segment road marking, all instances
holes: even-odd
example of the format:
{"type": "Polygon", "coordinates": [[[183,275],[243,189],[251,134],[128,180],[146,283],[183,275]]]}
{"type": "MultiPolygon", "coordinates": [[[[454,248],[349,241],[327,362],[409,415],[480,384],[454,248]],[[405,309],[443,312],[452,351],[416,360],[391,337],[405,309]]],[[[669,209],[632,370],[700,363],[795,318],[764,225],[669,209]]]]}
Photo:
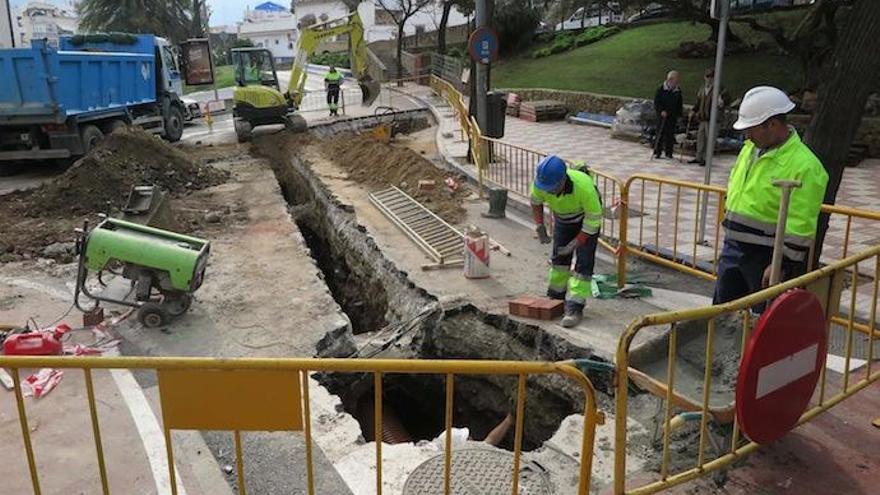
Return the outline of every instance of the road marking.
{"type": "MultiPolygon", "coordinates": [[[[158,494],[171,493],[171,489],[165,443],[163,431],[141,388],[130,371],[126,369],[111,369],[111,374],[130,412],[141,439],[150,464],[158,494]]],[[[187,495],[179,473],[175,465],[175,473],[178,495],[187,495]]]]}
{"type": "Polygon", "coordinates": [[[32,290],[36,292],[41,292],[53,298],[65,301],[72,300],[73,292],[67,292],[45,284],[29,280],[0,276],[0,283],[4,283],[13,286],[32,290]]]}
{"type": "Polygon", "coordinates": [[[790,384],[811,373],[815,370],[818,350],[818,344],[814,344],[806,348],[759,369],[756,395],[755,399],[759,399],[790,384]]]}
{"type": "MultiPolygon", "coordinates": [[[[846,365],[846,361],[845,357],[832,354],[828,354],[826,358],[826,368],[841,374],[845,373],[846,365]]],[[[863,359],[851,358],[850,361],[849,368],[850,372],[854,371],[866,365],[867,361],[863,359]]]]}

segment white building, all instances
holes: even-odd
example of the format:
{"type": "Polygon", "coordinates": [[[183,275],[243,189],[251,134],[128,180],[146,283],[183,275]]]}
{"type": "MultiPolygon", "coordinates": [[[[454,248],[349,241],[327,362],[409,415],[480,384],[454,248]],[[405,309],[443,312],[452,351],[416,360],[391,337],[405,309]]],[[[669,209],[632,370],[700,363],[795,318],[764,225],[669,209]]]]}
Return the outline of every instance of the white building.
{"type": "MultiPolygon", "coordinates": [[[[358,12],[364,25],[366,39],[370,42],[395,39],[397,32],[397,28],[391,15],[381,7],[377,0],[363,0],[358,7],[358,12]]],[[[306,26],[311,24],[341,17],[347,14],[348,10],[344,3],[339,0],[294,0],[294,8],[299,27],[306,26]]],[[[439,27],[442,11],[442,5],[438,1],[424,8],[407,21],[405,28],[405,35],[411,35],[419,31],[434,31],[439,27]]],[[[450,27],[467,23],[467,18],[459,12],[454,7],[450,13],[448,25],[450,27]]],[[[394,4],[394,0],[387,0],[386,5],[394,4]]]]}
{"type": "Polygon", "coordinates": [[[9,0],[0,0],[0,49],[15,47],[14,43],[13,24],[11,6],[10,8],[9,0]]]}
{"type": "Polygon", "coordinates": [[[76,13],[76,2],[72,1],[56,4],[37,1],[31,1],[18,9],[13,20],[13,29],[15,36],[15,46],[20,47],[28,47],[33,39],[47,39],[52,46],[57,46],[61,35],[75,34],[78,26],[78,19],[76,13]]]}
{"type": "Polygon", "coordinates": [[[269,49],[278,63],[292,61],[295,52],[298,35],[295,16],[286,8],[276,3],[266,1],[245,12],[244,21],[238,25],[238,38],[249,38],[255,46],[269,49]]]}

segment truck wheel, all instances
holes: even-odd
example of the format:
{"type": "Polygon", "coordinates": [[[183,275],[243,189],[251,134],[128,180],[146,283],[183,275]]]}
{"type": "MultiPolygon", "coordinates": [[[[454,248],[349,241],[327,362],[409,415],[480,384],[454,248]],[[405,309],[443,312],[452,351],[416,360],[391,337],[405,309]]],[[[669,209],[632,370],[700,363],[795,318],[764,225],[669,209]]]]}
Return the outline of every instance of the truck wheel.
{"type": "Polygon", "coordinates": [[[96,125],[86,125],[82,127],[81,133],[81,137],[84,153],[88,153],[96,147],[99,142],[104,138],[104,134],[96,125]]]}
{"type": "Polygon", "coordinates": [[[247,120],[236,119],[234,122],[234,127],[238,142],[243,143],[251,140],[252,126],[247,120]]]}
{"type": "Polygon", "coordinates": [[[179,107],[173,104],[169,109],[169,110],[165,120],[165,138],[170,142],[176,142],[180,140],[183,134],[183,123],[184,121],[182,113],[179,107]]]}
{"type": "Polygon", "coordinates": [[[138,310],[138,320],[145,328],[158,328],[167,325],[170,320],[169,314],[158,303],[146,303],[138,310]]]}
{"type": "Polygon", "coordinates": [[[127,129],[128,125],[125,121],[121,120],[112,120],[107,127],[107,134],[111,134],[116,131],[122,129],[127,129]]]}

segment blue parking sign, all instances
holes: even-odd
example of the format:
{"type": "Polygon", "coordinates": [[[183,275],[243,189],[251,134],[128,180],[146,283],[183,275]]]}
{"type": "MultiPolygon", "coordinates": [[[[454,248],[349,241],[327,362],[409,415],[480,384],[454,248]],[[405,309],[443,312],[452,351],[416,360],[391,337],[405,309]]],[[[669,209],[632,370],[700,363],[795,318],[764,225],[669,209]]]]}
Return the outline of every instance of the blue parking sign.
{"type": "Polygon", "coordinates": [[[474,31],[469,38],[469,51],[472,59],[477,63],[488,64],[497,59],[498,49],[498,39],[496,34],[491,28],[483,27],[474,31]]]}

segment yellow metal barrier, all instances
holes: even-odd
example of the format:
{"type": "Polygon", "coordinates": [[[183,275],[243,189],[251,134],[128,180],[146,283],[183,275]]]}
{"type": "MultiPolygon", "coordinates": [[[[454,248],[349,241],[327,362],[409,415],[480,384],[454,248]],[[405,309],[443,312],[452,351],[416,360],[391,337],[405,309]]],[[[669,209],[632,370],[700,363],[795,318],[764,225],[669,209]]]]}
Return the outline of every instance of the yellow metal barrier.
{"type": "MultiPolygon", "coordinates": [[[[175,429],[233,431],[237,463],[238,493],[247,494],[240,431],[303,431],[305,445],[308,494],[315,494],[312,454],[311,421],[308,378],[310,372],[372,373],[374,377],[375,431],[380,436],[383,429],[383,375],[391,373],[444,375],[446,382],[445,420],[445,456],[444,493],[450,494],[451,475],[453,390],[456,375],[509,375],[517,377],[517,385],[512,493],[516,495],[518,490],[527,378],[536,375],[558,375],[574,381],[584,393],[584,419],[581,440],[578,495],[589,493],[595,428],[604,418],[597,410],[594,388],[588,378],[571,362],[546,362],[438,360],[326,359],[249,359],[146,357],[0,357],[0,368],[11,368],[20,425],[34,493],[40,495],[40,484],[26,408],[21,389],[20,370],[24,368],[53,368],[80,369],[84,373],[103,494],[110,493],[92,380],[92,369],[123,369],[156,370],[172,494],[177,494],[171,433],[175,429]]],[[[382,436],[376,443],[376,493],[382,494],[382,436]]],[[[3,453],[13,455],[8,446],[3,453]]]]}
{"type": "MultiPolygon", "coordinates": [[[[625,284],[628,256],[634,255],[663,266],[711,281],[716,279],[715,271],[723,238],[721,223],[724,216],[725,188],[636,173],[623,184],[621,195],[620,222],[618,252],[618,283],[621,288],[625,284]],[[700,218],[702,202],[708,200],[707,213],[710,220],[706,223],[705,244],[700,243],[700,218]]],[[[843,243],[837,244],[826,237],[822,258],[846,258],[851,252],[853,224],[863,228],[875,228],[880,220],[880,213],[836,205],[823,205],[822,211],[830,215],[832,224],[843,231],[843,243]]],[[[869,328],[866,324],[855,322],[855,329],[866,334],[869,328]]],[[[833,315],[833,322],[842,325],[846,320],[838,315],[833,315]]],[[[861,273],[870,277],[873,271],[869,269],[861,273]]],[[[809,269],[813,270],[811,249],[809,269]]]]}
{"type": "MultiPolygon", "coordinates": [[[[488,156],[485,172],[488,180],[528,200],[537,164],[548,154],[492,138],[483,138],[486,145],[484,149],[488,156]]],[[[615,252],[617,248],[619,231],[617,220],[621,217],[625,208],[623,201],[623,183],[612,175],[594,168],[589,169],[600,192],[605,209],[603,220],[601,244],[610,251],[615,252]]],[[[566,159],[567,164],[572,165],[572,160],[566,159]]]]}
{"type": "Polygon", "coordinates": [[[730,405],[710,404],[710,395],[719,392],[712,378],[716,322],[722,316],[739,316],[742,320],[741,354],[745,348],[752,326],[750,307],[767,302],[792,288],[806,288],[820,295],[828,320],[828,328],[836,322],[830,316],[837,314],[843,277],[851,277],[847,316],[842,323],[847,337],[842,377],[839,392],[829,397],[828,377],[824,367],[820,375],[818,391],[797,424],[803,424],[880,378],[880,372],[872,372],[875,332],[869,332],[863,338],[867,345],[866,369],[862,378],[852,382],[850,368],[854,344],[859,265],[872,264],[874,273],[867,323],[867,328],[876,328],[876,323],[880,269],[880,246],[876,246],[861,253],[833,263],[797,278],[729,303],[696,309],[647,315],[632,323],[620,338],[616,358],[616,420],[614,493],[635,495],[654,493],[702,476],[709,472],[728,466],[759,447],[755,442],[741,441],[732,400],[730,405]],[[665,411],[661,423],[663,432],[658,480],[633,488],[627,488],[625,479],[626,461],[628,386],[630,380],[665,401],[665,411]],[[706,321],[704,375],[695,399],[688,398],[686,391],[676,388],[675,375],[679,365],[676,350],[679,330],[683,322],[706,321]],[[666,342],[668,361],[664,377],[659,378],[633,366],[630,350],[633,340],[648,328],[668,326],[666,342]],[[692,467],[672,473],[669,444],[672,431],[682,423],[683,414],[672,415],[676,411],[699,415],[699,440],[696,459],[692,467]],[[706,451],[709,420],[719,424],[733,424],[729,445],[716,446],[717,456],[710,459],[706,451]]]}
{"type": "MultiPolygon", "coordinates": [[[[724,216],[725,188],[643,174],[635,174],[624,183],[621,195],[624,206],[621,210],[619,274],[618,283],[624,284],[627,257],[631,254],[706,280],[713,280],[722,241],[721,222],[724,216]],[[700,214],[705,200],[708,218],[704,238],[700,238],[700,214]]],[[[823,247],[823,260],[831,261],[845,258],[854,251],[851,233],[855,230],[878,227],[880,212],[835,205],[823,205],[822,212],[830,215],[830,228],[823,247]],[[835,241],[840,230],[843,234],[842,244],[835,241]]],[[[809,270],[813,269],[811,249],[809,270]]]]}
{"type": "Polygon", "coordinates": [[[621,194],[623,207],[620,213],[620,236],[618,266],[618,283],[621,288],[626,283],[626,269],[627,257],[632,254],[671,268],[705,279],[714,280],[714,268],[720,253],[721,230],[726,192],[724,188],[644,174],[637,174],[630,177],[623,185],[621,194]],[[700,243],[700,215],[702,204],[707,201],[707,217],[713,220],[707,223],[705,236],[712,244],[708,254],[700,243]],[[664,192],[672,199],[672,205],[663,202],[664,192]],[[645,222],[648,216],[653,216],[653,221],[645,222]],[[630,222],[634,216],[638,218],[638,222],[630,222]],[[693,217],[681,222],[683,216],[693,217]],[[692,242],[690,246],[682,245],[688,241],[692,242]]]}

